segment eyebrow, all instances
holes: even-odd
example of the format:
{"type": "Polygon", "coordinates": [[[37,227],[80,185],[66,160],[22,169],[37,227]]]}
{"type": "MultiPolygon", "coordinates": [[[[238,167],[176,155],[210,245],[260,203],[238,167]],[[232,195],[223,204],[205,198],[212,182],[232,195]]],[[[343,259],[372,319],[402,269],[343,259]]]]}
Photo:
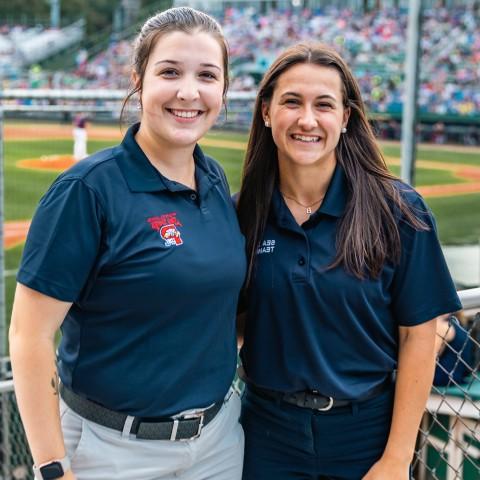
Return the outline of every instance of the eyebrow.
{"type": "MultiPolygon", "coordinates": [[[[281,99],[282,98],[286,96],[292,96],[297,98],[301,98],[302,96],[299,94],[295,92],[289,92],[287,91],[281,95],[281,99]]],[[[333,96],[328,94],[324,94],[316,97],[316,99],[330,99],[334,101],[339,101],[333,96]]]]}
{"type": "MultiPolygon", "coordinates": [[[[178,61],[174,60],[167,59],[158,61],[154,64],[155,66],[160,64],[165,63],[177,65],[181,65],[183,62],[178,61]]],[[[217,65],[209,63],[201,63],[200,66],[202,67],[211,68],[215,68],[220,71],[223,69],[217,65]]]]}

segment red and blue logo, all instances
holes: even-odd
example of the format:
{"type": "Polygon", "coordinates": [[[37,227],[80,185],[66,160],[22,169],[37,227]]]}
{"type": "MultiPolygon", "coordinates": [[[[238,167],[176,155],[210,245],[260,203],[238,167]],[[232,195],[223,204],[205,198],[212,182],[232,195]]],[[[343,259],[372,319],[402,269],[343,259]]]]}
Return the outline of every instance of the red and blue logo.
{"type": "Polygon", "coordinates": [[[169,247],[172,246],[179,246],[183,244],[183,241],[181,237],[181,232],[176,228],[182,226],[181,222],[176,218],[176,211],[171,213],[165,214],[156,217],[152,217],[147,219],[151,226],[153,230],[158,231],[160,236],[165,242],[165,246],[169,247]]]}

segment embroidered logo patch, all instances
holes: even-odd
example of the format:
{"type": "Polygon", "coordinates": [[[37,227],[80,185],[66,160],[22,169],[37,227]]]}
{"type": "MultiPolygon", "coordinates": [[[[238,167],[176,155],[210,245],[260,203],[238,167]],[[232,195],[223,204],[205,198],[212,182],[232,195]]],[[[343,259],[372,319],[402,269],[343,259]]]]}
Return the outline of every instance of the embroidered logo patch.
{"type": "Polygon", "coordinates": [[[182,226],[181,222],[176,218],[176,212],[172,212],[156,217],[152,217],[147,219],[153,229],[159,232],[160,236],[165,242],[165,246],[178,246],[183,244],[181,237],[181,232],[176,228],[182,226]]]}

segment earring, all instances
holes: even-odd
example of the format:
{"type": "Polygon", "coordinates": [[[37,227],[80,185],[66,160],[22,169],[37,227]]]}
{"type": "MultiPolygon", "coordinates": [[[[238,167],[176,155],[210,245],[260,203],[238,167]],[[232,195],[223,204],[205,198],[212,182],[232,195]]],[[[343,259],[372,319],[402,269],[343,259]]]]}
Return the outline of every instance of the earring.
{"type": "Polygon", "coordinates": [[[268,119],[265,119],[264,124],[266,125],[264,126],[268,128],[270,127],[270,123],[268,119]]]}
{"type": "Polygon", "coordinates": [[[341,132],[343,134],[345,134],[347,131],[346,127],[342,127],[341,132]]]}

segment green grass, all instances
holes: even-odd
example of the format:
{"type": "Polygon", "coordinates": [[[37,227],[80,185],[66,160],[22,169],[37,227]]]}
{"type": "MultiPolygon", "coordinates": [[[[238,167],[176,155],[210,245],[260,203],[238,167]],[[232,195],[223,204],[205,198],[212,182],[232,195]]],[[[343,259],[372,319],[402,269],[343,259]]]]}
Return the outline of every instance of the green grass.
{"type": "Polygon", "coordinates": [[[205,146],[203,148],[204,152],[211,156],[221,163],[225,171],[230,187],[232,194],[238,191],[240,187],[241,168],[243,162],[244,152],[240,150],[227,149],[223,148],[205,146]]]}
{"type": "Polygon", "coordinates": [[[468,244],[480,244],[480,193],[460,196],[434,198],[426,199],[435,216],[437,223],[440,239],[443,244],[457,245],[468,244]]]}
{"type": "Polygon", "coordinates": [[[16,247],[9,249],[5,252],[5,270],[12,273],[6,276],[5,281],[6,307],[6,317],[8,322],[11,316],[11,313],[16,280],[14,272],[16,271],[20,262],[21,256],[23,249],[23,244],[16,247]]]}
{"type": "MultiPolygon", "coordinates": [[[[471,165],[480,166],[480,154],[476,153],[462,152],[458,151],[430,149],[427,147],[419,147],[417,154],[418,160],[425,160],[449,163],[469,164],[471,165]]],[[[385,155],[400,158],[401,154],[401,150],[399,145],[392,145],[382,145],[382,150],[385,155]]]]}
{"type": "MultiPolygon", "coordinates": [[[[5,216],[6,220],[28,219],[32,217],[35,208],[40,198],[60,172],[33,170],[19,168],[15,165],[19,160],[38,157],[42,155],[67,154],[72,152],[72,142],[68,140],[56,140],[54,141],[7,141],[4,148],[5,164],[4,168],[5,174],[5,216]]],[[[112,142],[89,141],[89,151],[95,151],[110,146],[112,142]]]]}
{"type": "Polygon", "coordinates": [[[224,131],[218,130],[211,130],[205,137],[211,139],[218,139],[238,142],[242,142],[246,144],[248,141],[248,134],[239,132],[224,131]]]}
{"type": "MultiPolygon", "coordinates": [[[[59,173],[53,172],[18,169],[15,164],[20,159],[41,157],[41,155],[68,154],[72,153],[72,142],[68,140],[24,141],[6,141],[4,146],[5,158],[5,215],[7,220],[28,219],[32,216],[39,199],[59,173]]],[[[426,199],[435,215],[441,241],[445,244],[465,244],[478,243],[480,238],[480,194],[426,199]]],[[[232,193],[239,190],[244,150],[205,146],[204,151],[218,160],[225,169],[232,193]]],[[[472,153],[440,151],[421,147],[417,159],[469,164],[480,166],[480,156],[472,153]]],[[[429,185],[459,183],[463,181],[445,170],[417,168],[416,175],[416,185],[429,185]]],[[[213,131],[206,138],[246,143],[247,135],[242,133],[213,131]]],[[[6,251],[6,270],[13,271],[17,269],[21,257],[22,245],[6,251]]],[[[6,277],[6,301],[7,319],[10,319],[15,280],[14,274],[6,277]]],[[[96,141],[89,141],[88,151],[93,152],[111,146],[115,141],[96,141]]],[[[400,158],[400,147],[395,145],[383,145],[383,151],[386,156],[400,158]]],[[[398,176],[401,167],[392,164],[391,171],[398,176]]]]}
{"type": "MultiPolygon", "coordinates": [[[[456,177],[449,172],[444,170],[417,168],[416,171],[415,184],[424,186],[444,184],[465,183],[466,180],[456,177]]],[[[394,165],[390,165],[389,168],[391,172],[397,176],[400,176],[400,166],[394,165]]]]}

